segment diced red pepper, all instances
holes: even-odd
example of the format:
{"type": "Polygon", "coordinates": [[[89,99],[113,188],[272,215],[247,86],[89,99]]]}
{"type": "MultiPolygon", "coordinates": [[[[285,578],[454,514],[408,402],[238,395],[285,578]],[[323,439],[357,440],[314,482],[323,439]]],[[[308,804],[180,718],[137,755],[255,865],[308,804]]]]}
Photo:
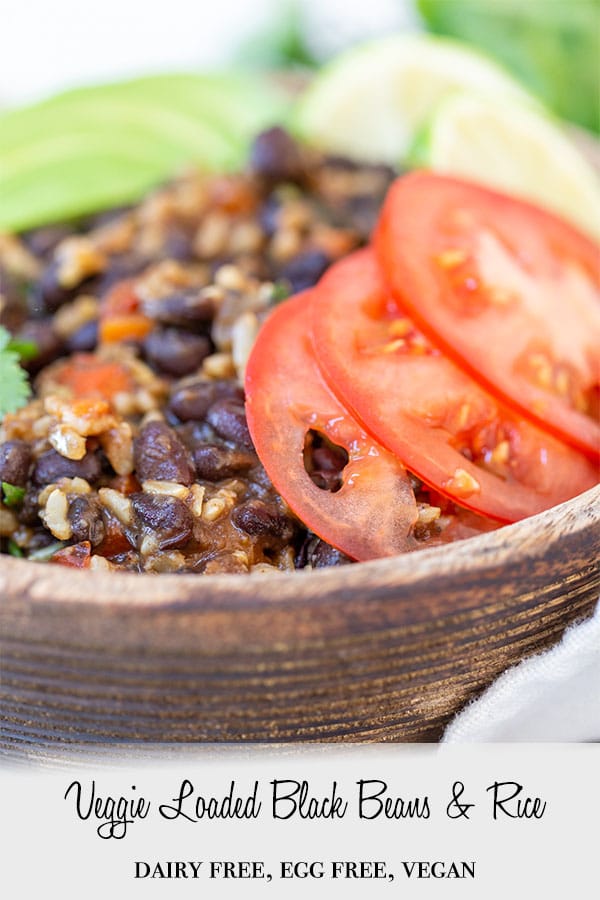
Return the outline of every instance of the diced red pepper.
{"type": "Polygon", "coordinates": [[[69,388],[75,396],[81,398],[85,397],[109,400],[117,393],[131,391],[133,387],[133,382],[127,370],[117,362],[104,361],[92,354],[76,354],[57,372],[56,377],[57,381],[69,388]]]}
{"type": "Polygon", "coordinates": [[[58,550],[50,559],[50,563],[55,563],[74,568],[89,568],[91,556],[91,543],[88,541],[84,541],[58,550]]]}

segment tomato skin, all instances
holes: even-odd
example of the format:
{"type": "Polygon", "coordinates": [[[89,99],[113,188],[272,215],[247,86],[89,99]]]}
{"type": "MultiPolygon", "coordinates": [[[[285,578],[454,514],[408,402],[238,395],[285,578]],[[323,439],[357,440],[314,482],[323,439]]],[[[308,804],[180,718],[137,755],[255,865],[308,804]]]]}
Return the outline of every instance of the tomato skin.
{"type": "Polygon", "coordinates": [[[363,249],[333,266],[313,291],[312,326],[315,354],[327,383],[354,417],[421,479],[461,505],[502,522],[511,522],[532,515],[578,494],[597,483],[595,466],[581,454],[515,414],[422,338],[407,315],[389,295],[372,251],[363,249]],[[474,464],[478,451],[487,468],[474,464]]]}
{"type": "Polygon", "coordinates": [[[600,423],[594,420],[598,379],[598,347],[600,343],[600,252],[593,242],[557,217],[532,205],[467,182],[425,172],[416,172],[397,180],[387,195],[374,240],[380,265],[394,297],[401,303],[422,331],[472,376],[523,415],[595,459],[600,451],[600,423]]]}
{"type": "Polygon", "coordinates": [[[418,547],[411,531],[418,515],[414,494],[404,466],[360,428],[325,385],[313,355],[309,331],[311,292],[304,292],[276,308],[260,331],[247,366],[245,387],[248,425],[259,457],[275,487],[298,517],[320,537],[354,559],[365,560],[397,554],[418,547]],[[303,455],[306,433],[313,429],[319,431],[348,451],[349,461],[343,473],[343,484],[339,491],[331,493],[316,486],[305,469],[303,455]]]}

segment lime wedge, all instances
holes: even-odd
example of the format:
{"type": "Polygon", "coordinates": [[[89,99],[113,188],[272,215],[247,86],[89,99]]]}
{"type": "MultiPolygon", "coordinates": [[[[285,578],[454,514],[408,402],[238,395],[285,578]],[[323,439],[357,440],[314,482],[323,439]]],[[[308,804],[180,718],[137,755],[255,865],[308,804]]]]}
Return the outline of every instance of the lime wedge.
{"type": "Polygon", "coordinates": [[[344,154],[362,160],[395,164],[403,158],[415,135],[443,99],[456,91],[471,90],[493,100],[500,99],[534,105],[538,104],[502,68],[459,42],[448,39],[410,34],[401,34],[375,41],[349,51],[324,68],[300,99],[293,117],[292,126],[300,137],[326,151],[344,154]]]}
{"type": "Polygon", "coordinates": [[[497,103],[491,104],[481,97],[470,94],[452,96],[441,105],[422,134],[417,139],[411,156],[412,161],[440,172],[470,179],[534,202],[561,215],[594,236],[600,237],[600,176],[559,124],[541,112],[513,104],[497,103]]]}

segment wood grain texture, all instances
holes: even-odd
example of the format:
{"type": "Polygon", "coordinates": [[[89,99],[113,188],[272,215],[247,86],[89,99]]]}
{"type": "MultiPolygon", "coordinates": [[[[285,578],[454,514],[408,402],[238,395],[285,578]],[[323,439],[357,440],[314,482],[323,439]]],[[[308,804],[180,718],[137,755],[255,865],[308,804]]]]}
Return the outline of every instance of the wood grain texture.
{"type": "Polygon", "coordinates": [[[264,577],[212,576],[97,575],[3,558],[0,564],[2,676],[0,694],[3,723],[0,750],[7,755],[42,754],[71,742],[120,741],[436,741],[450,717],[508,666],[557,641],[569,623],[592,612],[600,587],[600,487],[578,498],[531,519],[460,544],[376,562],[308,573],[264,577]]]}

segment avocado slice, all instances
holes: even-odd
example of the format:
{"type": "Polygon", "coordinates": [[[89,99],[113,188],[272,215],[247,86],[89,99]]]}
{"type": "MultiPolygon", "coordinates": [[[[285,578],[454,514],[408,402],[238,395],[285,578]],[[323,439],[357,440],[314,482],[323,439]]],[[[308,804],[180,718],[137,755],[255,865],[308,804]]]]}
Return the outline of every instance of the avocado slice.
{"type": "Polygon", "coordinates": [[[282,119],[284,107],[280,92],[262,79],[228,75],[165,75],[69,91],[27,108],[0,115],[0,228],[17,231],[84,214],[135,200],[151,187],[172,176],[185,165],[194,164],[208,171],[226,171],[242,166],[252,135],[266,125],[282,119]]]}

